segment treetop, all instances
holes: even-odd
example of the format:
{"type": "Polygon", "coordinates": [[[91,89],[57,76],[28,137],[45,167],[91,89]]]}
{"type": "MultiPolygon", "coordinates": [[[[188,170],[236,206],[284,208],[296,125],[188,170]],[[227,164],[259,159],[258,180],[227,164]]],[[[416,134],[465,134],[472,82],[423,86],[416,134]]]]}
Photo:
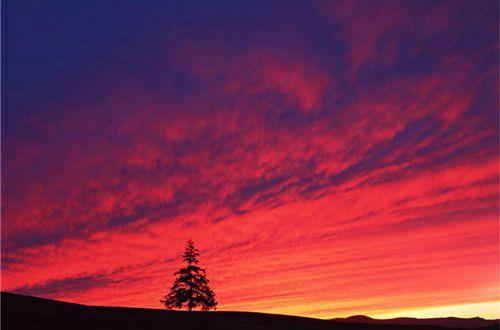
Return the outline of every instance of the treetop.
{"type": "Polygon", "coordinates": [[[190,239],[189,239],[182,257],[183,257],[184,262],[185,261],[189,264],[196,264],[199,262],[198,257],[200,254],[198,249],[194,247],[194,242],[190,239]]]}

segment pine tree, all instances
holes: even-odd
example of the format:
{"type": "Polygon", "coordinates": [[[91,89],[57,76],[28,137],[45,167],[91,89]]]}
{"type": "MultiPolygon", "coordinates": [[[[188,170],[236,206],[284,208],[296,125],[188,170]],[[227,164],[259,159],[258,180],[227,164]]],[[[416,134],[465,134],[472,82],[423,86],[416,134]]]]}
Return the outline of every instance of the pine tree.
{"type": "Polygon", "coordinates": [[[215,294],[212,289],[208,286],[209,281],[206,276],[206,270],[198,266],[199,260],[198,261],[199,252],[194,246],[193,240],[189,239],[182,258],[188,264],[175,273],[177,277],[173,284],[169,293],[161,301],[167,309],[181,309],[186,306],[190,312],[194,308],[200,307],[203,310],[215,309],[217,303],[215,299],[215,294]]]}

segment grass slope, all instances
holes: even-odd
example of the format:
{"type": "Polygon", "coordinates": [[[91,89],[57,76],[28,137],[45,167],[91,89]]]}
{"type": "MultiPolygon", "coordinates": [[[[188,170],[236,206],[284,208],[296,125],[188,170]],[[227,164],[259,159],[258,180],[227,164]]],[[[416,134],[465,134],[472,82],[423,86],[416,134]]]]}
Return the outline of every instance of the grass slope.
{"type": "Polygon", "coordinates": [[[436,330],[445,328],[430,326],[406,326],[348,323],[299,317],[269,314],[244,312],[168,312],[164,310],[114,307],[100,307],[88,306],[2,292],[1,297],[1,330],[47,329],[62,330],[62,329],[123,330],[133,329],[192,330],[203,329],[232,330],[242,329],[279,330],[284,329],[288,330],[357,329],[389,330],[396,329],[421,330],[436,330]]]}

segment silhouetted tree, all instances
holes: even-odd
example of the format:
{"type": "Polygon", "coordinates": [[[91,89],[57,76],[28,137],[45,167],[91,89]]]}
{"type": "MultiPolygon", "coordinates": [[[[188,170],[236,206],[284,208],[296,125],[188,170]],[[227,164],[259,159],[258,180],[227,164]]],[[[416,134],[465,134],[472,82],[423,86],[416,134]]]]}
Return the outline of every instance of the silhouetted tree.
{"type": "Polygon", "coordinates": [[[173,284],[169,293],[161,301],[167,309],[181,309],[187,307],[190,312],[194,308],[200,307],[203,310],[215,309],[217,303],[215,299],[215,294],[212,289],[208,286],[209,281],[206,276],[206,270],[198,266],[199,260],[198,261],[199,252],[194,246],[193,240],[189,239],[182,258],[188,264],[175,273],[177,277],[173,284]]]}

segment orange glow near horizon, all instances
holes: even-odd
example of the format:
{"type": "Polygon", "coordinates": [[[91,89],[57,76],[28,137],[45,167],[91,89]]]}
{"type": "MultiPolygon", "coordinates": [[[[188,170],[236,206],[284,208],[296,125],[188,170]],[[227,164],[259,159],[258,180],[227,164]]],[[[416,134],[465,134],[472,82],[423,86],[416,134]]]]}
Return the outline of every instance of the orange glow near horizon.
{"type": "Polygon", "coordinates": [[[449,316],[499,318],[499,210],[498,29],[497,1],[466,2],[360,1],[302,2],[285,10],[271,1],[252,6],[241,3],[192,7],[185,3],[116,8],[87,3],[76,9],[69,3],[48,9],[41,4],[28,8],[13,3],[5,5],[17,20],[7,20],[5,89],[2,119],[2,290],[86,304],[161,308],[160,300],[172,284],[186,240],[193,239],[221,310],[253,311],[328,318],[362,314],[378,318],[449,316]],[[44,22],[48,11],[58,19],[47,27],[44,22]]]}
{"type": "Polygon", "coordinates": [[[438,318],[443,316],[469,318],[477,317],[479,315],[486,319],[494,320],[500,318],[500,301],[492,301],[490,302],[476,303],[456,305],[442,306],[437,307],[412,310],[404,310],[381,314],[376,314],[375,317],[383,319],[390,318],[404,317],[427,318],[438,318]]]}

